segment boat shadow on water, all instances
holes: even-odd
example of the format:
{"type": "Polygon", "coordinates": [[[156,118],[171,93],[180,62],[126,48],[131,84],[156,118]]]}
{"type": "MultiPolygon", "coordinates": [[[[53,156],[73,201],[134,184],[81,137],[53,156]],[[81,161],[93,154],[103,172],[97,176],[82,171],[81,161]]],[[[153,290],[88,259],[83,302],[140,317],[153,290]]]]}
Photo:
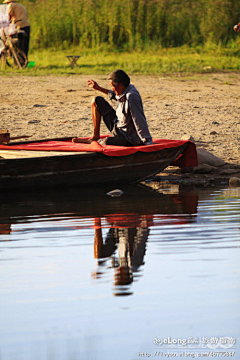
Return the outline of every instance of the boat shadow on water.
{"type": "Polygon", "coordinates": [[[54,190],[23,193],[9,193],[0,195],[1,204],[0,215],[0,235],[8,234],[11,241],[11,227],[15,224],[52,218],[56,219],[71,218],[79,220],[80,228],[85,219],[91,219],[91,228],[94,228],[93,251],[96,262],[96,268],[91,274],[95,282],[101,279],[105,268],[111,266],[114,270],[114,296],[132,295],[131,283],[141,277],[149,234],[153,227],[174,224],[180,225],[195,222],[197,214],[198,196],[197,192],[184,192],[169,194],[165,194],[143,185],[127,185],[122,187],[123,194],[119,197],[111,197],[107,195],[111,187],[99,187],[95,189],[54,190]]]}

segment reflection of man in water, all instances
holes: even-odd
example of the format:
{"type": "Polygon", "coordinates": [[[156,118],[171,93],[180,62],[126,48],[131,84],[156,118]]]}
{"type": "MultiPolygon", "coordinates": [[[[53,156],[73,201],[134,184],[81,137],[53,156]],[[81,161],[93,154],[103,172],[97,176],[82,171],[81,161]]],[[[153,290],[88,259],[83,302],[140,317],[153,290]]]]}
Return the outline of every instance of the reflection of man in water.
{"type": "MultiPolygon", "coordinates": [[[[99,259],[98,263],[100,266],[118,250],[118,257],[111,266],[115,268],[114,280],[115,290],[118,286],[129,285],[133,280],[133,276],[144,263],[144,257],[146,250],[146,245],[150,231],[148,227],[156,225],[165,225],[174,220],[174,223],[183,224],[190,222],[195,218],[197,211],[198,199],[198,195],[194,193],[188,192],[187,193],[173,194],[166,197],[167,202],[160,202],[157,206],[161,205],[161,213],[153,211],[149,212],[150,215],[128,214],[124,214],[120,215],[116,214],[105,216],[106,220],[111,226],[104,241],[102,234],[101,221],[100,217],[95,220],[94,258],[99,259]],[[179,216],[176,214],[185,214],[185,216],[179,216]],[[153,213],[158,214],[158,216],[152,215],[153,213]]],[[[95,277],[101,276],[101,271],[97,272],[92,275],[95,277]]],[[[123,293],[117,293],[123,296],[123,293]]]]}
{"type": "Polygon", "coordinates": [[[94,257],[99,259],[109,257],[115,252],[118,246],[118,258],[115,264],[113,265],[115,269],[114,280],[114,285],[129,285],[133,280],[133,273],[138,271],[139,267],[144,264],[144,257],[146,249],[146,244],[149,233],[149,217],[145,216],[134,216],[134,227],[126,227],[126,217],[112,217],[107,219],[111,223],[111,227],[108,232],[105,242],[103,240],[101,228],[101,220],[96,218],[95,223],[94,257]]]}
{"type": "Polygon", "coordinates": [[[131,283],[133,280],[133,273],[137,271],[140,266],[144,264],[143,258],[144,258],[149,231],[148,227],[137,227],[139,228],[121,229],[122,228],[117,229],[118,247],[119,258],[118,263],[118,267],[115,273],[115,285],[123,285],[131,283]]]}

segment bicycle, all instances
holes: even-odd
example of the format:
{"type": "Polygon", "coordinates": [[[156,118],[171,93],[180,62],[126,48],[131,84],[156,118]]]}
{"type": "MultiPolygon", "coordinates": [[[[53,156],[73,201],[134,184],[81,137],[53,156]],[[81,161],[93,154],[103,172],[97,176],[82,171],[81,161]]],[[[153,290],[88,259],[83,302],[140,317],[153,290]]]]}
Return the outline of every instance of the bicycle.
{"type": "Polygon", "coordinates": [[[28,63],[28,60],[25,53],[24,52],[19,46],[19,35],[20,35],[24,36],[25,32],[21,30],[17,30],[13,33],[12,34],[8,34],[4,28],[5,27],[2,27],[0,37],[0,55],[2,64],[2,68],[7,66],[22,69],[26,67],[28,63]]]}

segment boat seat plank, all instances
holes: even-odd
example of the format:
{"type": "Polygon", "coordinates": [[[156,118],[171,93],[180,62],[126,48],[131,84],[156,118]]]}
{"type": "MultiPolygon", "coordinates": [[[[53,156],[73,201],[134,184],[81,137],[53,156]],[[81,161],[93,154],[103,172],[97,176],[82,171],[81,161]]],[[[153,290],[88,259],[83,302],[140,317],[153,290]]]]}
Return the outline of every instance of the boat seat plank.
{"type": "Polygon", "coordinates": [[[68,152],[58,151],[36,151],[16,150],[1,150],[0,153],[0,161],[1,159],[2,158],[7,159],[11,159],[30,158],[40,157],[59,156],[63,156],[70,155],[81,154],[81,152],[72,152],[66,151],[68,152]]]}

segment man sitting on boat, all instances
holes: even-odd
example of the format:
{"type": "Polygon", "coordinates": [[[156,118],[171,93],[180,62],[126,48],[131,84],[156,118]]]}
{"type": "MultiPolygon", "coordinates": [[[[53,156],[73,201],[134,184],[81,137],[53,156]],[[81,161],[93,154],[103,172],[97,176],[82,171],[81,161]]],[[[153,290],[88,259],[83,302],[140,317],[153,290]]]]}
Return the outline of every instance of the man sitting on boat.
{"type": "MultiPolygon", "coordinates": [[[[122,70],[115,70],[109,75],[108,79],[110,83],[111,90],[99,86],[98,83],[93,80],[87,80],[88,86],[103,93],[108,95],[110,100],[117,100],[117,106],[116,111],[103,97],[98,96],[93,99],[92,104],[93,135],[87,142],[98,141],[100,138],[100,129],[101,119],[102,119],[111,133],[112,137],[106,137],[103,141],[104,145],[132,146],[145,145],[153,144],[144,113],[141,97],[134,85],[130,84],[130,77],[122,70]]],[[[85,142],[87,141],[80,138],[73,138],[72,142],[85,142]]]]}

